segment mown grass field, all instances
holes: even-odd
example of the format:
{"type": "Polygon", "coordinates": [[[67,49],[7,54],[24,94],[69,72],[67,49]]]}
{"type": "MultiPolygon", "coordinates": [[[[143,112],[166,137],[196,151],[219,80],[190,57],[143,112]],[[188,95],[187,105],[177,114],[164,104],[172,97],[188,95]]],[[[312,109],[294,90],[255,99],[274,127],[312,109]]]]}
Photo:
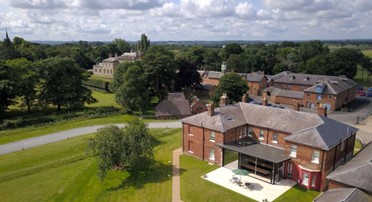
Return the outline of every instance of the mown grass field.
{"type": "Polygon", "coordinates": [[[85,138],[94,134],[83,137],[78,137],[34,148],[21,152],[17,152],[0,156],[0,191],[1,201],[6,202],[17,201],[132,201],[171,201],[171,173],[172,167],[169,162],[172,158],[172,151],[181,145],[181,129],[152,129],[152,134],[158,139],[160,143],[155,149],[155,158],[156,162],[148,172],[133,176],[126,172],[120,172],[114,171],[110,172],[105,180],[100,181],[97,175],[98,164],[96,158],[86,153],[86,143],[85,138]]]}
{"type": "Polygon", "coordinates": [[[300,185],[296,185],[290,189],[286,192],[277,198],[274,202],[299,202],[297,201],[305,202],[309,202],[313,201],[315,197],[316,197],[321,193],[316,191],[310,190],[308,190],[299,186],[300,185]]]}
{"type": "Polygon", "coordinates": [[[368,50],[362,50],[362,53],[371,58],[372,58],[372,49],[368,50]]]}
{"type": "Polygon", "coordinates": [[[113,106],[113,107],[122,108],[119,104],[116,103],[115,98],[115,94],[111,93],[105,93],[97,91],[91,91],[93,92],[92,96],[96,99],[97,99],[98,102],[90,104],[85,104],[85,107],[90,107],[88,108],[96,107],[113,106]]]}
{"type": "Polygon", "coordinates": [[[99,118],[84,118],[63,122],[52,123],[47,125],[31,127],[16,129],[12,130],[0,131],[0,144],[4,144],[24,139],[34,137],[45,135],[66,130],[82,127],[94,125],[99,125],[123,123],[127,122],[129,120],[133,119],[133,115],[115,115],[107,117],[99,118]]]}

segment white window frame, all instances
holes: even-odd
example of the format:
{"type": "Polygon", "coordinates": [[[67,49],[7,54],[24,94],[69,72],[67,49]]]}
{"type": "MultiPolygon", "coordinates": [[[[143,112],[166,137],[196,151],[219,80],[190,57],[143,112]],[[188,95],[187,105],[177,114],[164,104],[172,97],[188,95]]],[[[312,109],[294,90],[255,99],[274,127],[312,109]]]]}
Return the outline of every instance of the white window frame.
{"type": "Polygon", "coordinates": [[[243,130],[244,129],[240,128],[239,137],[240,140],[243,136],[243,130]]]}
{"type": "Polygon", "coordinates": [[[215,152],[214,148],[210,148],[209,155],[209,159],[214,161],[215,159],[215,152]]]}
{"type": "Polygon", "coordinates": [[[248,127],[248,137],[253,137],[253,128],[252,127],[248,127]]]}
{"type": "Polygon", "coordinates": [[[215,142],[215,133],[216,132],[212,131],[210,133],[210,140],[211,142],[215,142]]]}
{"type": "Polygon", "coordinates": [[[264,130],[261,129],[259,134],[259,138],[260,140],[264,140],[264,130]]]}
{"type": "Polygon", "coordinates": [[[308,187],[309,186],[309,182],[310,174],[305,172],[304,171],[302,178],[303,176],[302,183],[302,184],[308,187]]]}
{"type": "Polygon", "coordinates": [[[290,156],[296,158],[297,156],[297,145],[291,145],[290,152],[290,156]]]}
{"type": "Polygon", "coordinates": [[[273,133],[272,137],[272,141],[273,143],[277,143],[278,141],[278,133],[273,133]],[[275,141],[274,139],[275,136],[275,141]]]}
{"type": "Polygon", "coordinates": [[[311,162],[317,164],[319,164],[320,158],[320,151],[318,150],[314,150],[312,153],[312,155],[311,162]],[[316,154],[318,155],[315,155],[316,154]]]}

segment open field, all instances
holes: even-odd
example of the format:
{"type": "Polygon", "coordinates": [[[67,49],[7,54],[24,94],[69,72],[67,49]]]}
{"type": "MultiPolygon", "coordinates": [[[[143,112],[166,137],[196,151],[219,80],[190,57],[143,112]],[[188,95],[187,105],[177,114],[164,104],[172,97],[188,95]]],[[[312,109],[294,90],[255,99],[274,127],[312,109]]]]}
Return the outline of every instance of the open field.
{"type": "Polygon", "coordinates": [[[363,68],[358,67],[358,70],[356,75],[353,79],[359,84],[367,88],[370,87],[372,87],[372,76],[368,76],[368,71],[361,69],[363,68]]]}
{"type": "Polygon", "coordinates": [[[372,49],[368,50],[362,50],[362,53],[365,54],[365,55],[370,57],[371,59],[372,57],[372,49]]]}
{"type": "Polygon", "coordinates": [[[123,108],[118,104],[116,103],[115,98],[115,94],[111,93],[105,93],[97,91],[92,91],[93,93],[93,97],[99,102],[91,104],[90,105],[86,104],[85,103],[85,107],[97,107],[112,106],[118,108],[123,108]]]}
{"type": "Polygon", "coordinates": [[[12,130],[0,131],[0,144],[4,144],[24,139],[34,137],[40,136],[53,133],[71,129],[87,126],[94,125],[100,125],[109,124],[124,123],[134,118],[130,115],[116,115],[114,116],[99,118],[85,118],[79,119],[63,122],[59,122],[41,126],[29,127],[17,129],[12,130]]]}
{"type": "Polygon", "coordinates": [[[155,149],[155,157],[156,163],[152,166],[150,171],[133,176],[126,172],[120,172],[114,171],[110,172],[105,180],[100,181],[97,175],[97,162],[96,158],[91,156],[86,153],[86,145],[85,138],[90,136],[71,138],[71,139],[34,148],[24,151],[0,156],[0,191],[1,201],[7,202],[10,201],[171,201],[171,180],[170,176],[172,167],[168,162],[172,159],[171,155],[173,150],[179,147],[181,143],[181,129],[157,129],[151,131],[160,143],[155,149]]]}

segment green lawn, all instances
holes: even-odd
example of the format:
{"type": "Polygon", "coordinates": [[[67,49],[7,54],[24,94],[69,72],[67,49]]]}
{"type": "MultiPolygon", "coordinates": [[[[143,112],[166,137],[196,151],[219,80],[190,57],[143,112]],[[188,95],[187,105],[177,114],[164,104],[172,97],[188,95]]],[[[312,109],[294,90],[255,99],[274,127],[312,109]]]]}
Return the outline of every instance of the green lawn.
{"type": "Polygon", "coordinates": [[[362,148],[363,147],[361,142],[359,140],[355,140],[354,153],[354,155],[359,152],[360,148],[361,150],[362,148]]]}
{"type": "Polygon", "coordinates": [[[365,87],[371,87],[372,85],[372,76],[368,76],[368,71],[364,70],[361,69],[363,68],[358,67],[357,73],[355,77],[354,78],[355,81],[359,84],[365,87]]]}
{"type": "Polygon", "coordinates": [[[118,108],[123,108],[118,104],[116,103],[115,98],[115,94],[111,93],[107,93],[96,91],[92,91],[93,93],[93,97],[97,99],[97,101],[99,102],[88,105],[87,103],[85,106],[88,107],[97,107],[112,106],[118,108]]]}
{"type": "Polygon", "coordinates": [[[134,118],[130,115],[117,115],[113,116],[101,118],[86,118],[78,119],[66,122],[59,122],[46,125],[42,126],[30,127],[23,128],[12,130],[0,131],[0,144],[4,144],[24,139],[49,134],[61,131],[77,128],[87,126],[105,124],[111,124],[124,123],[134,118]]]}
{"type": "Polygon", "coordinates": [[[297,201],[306,202],[310,202],[321,193],[312,190],[308,190],[299,186],[300,185],[296,185],[290,189],[275,200],[273,201],[278,202],[299,202],[297,201]]]}
{"type": "Polygon", "coordinates": [[[169,176],[173,167],[167,162],[171,160],[172,151],[181,145],[181,129],[157,129],[151,131],[160,143],[155,149],[155,157],[156,163],[149,172],[133,176],[126,172],[121,172],[113,171],[109,172],[105,180],[100,181],[97,175],[97,162],[96,158],[91,156],[86,153],[86,146],[85,137],[78,137],[34,148],[28,150],[0,156],[0,191],[1,201],[7,202],[10,201],[171,201],[171,179],[169,176]]]}
{"type": "Polygon", "coordinates": [[[372,50],[371,49],[369,50],[362,50],[362,53],[371,58],[372,58],[372,50]]]}
{"type": "Polygon", "coordinates": [[[181,200],[186,202],[207,201],[213,202],[212,201],[220,202],[221,201],[228,202],[251,201],[255,201],[246,197],[230,190],[205,180],[200,177],[209,172],[218,168],[218,166],[212,165],[190,156],[182,155],[180,157],[181,179],[181,200]]]}

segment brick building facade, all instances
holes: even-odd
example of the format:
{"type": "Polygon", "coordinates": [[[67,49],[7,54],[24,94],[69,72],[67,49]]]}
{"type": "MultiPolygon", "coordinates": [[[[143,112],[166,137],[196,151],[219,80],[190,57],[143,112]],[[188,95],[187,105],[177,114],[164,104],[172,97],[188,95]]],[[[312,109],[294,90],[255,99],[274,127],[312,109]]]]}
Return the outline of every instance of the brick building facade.
{"type": "Polygon", "coordinates": [[[354,142],[357,129],[319,115],[283,109],[254,105],[241,102],[233,105],[224,106],[214,109],[213,105],[208,105],[208,111],[182,120],[183,126],[183,152],[205,161],[222,166],[229,163],[228,159],[229,153],[237,154],[239,168],[247,169],[252,173],[265,178],[269,182],[274,184],[284,178],[290,179],[309,189],[324,190],[327,185],[326,176],[343,162],[348,161],[353,155],[354,142]]]}
{"type": "MultiPolygon", "coordinates": [[[[344,106],[355,99],[356,93],[356,89],[357,83],[350,79],[344,76],[330,76],[320,75],[302,74],[287,72],[285,74],[281,73],[277,75],[270,77],[269,85],[271,86],[271,89],[280,89],[287,92],[302,92],[302,106],[309,108],[316,108],[320,106],[327,107],[327,109],[333,111],[340,108],[344,106]]],[[[293,98],[289,96],[282,96],[279,100],[275,98],[275,102],[281,104],[287,104],[293,102],[293,98]]],[[[265,92],[271,92],[270,88],[265,90],[265,92]]],[[[262,96],[266,96],[266,94],[262,96]]]]}

